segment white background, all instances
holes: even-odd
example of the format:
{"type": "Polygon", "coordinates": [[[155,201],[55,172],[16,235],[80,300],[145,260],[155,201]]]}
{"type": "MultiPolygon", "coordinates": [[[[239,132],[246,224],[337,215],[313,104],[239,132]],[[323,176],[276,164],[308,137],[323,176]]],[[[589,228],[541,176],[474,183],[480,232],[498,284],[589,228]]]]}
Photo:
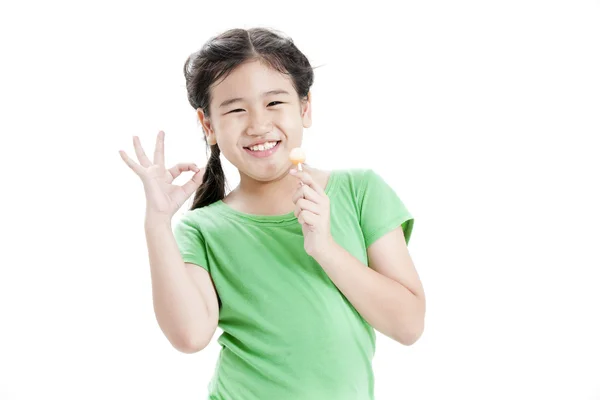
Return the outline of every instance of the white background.
{"type": "MultiPolygon", "coordinates": [[[[600,399],[599,181],[600,85],[600,1],[420,1],[393,3],[262,2],[138,1],[3,3],[0,9],[1,58],[0,91],[2,187],[0,273],[0,399],[204,399],[218,351],[216,340],[203,352],[187,356],[173,349],[160,331],[153,315],[150,278],[143,228],[144,198],[141,182],[119,158],[119,148],[134,156],[131,137],[139,134],[146,149],[152,150],[157,131],[166,131],[166,162],[205,162],[205,150],[193,108],[187,102],[182,71],[185,58],[215,34],[233,27],[267,26],[287,32],[315,66],[313,127],[305,132],[305,148],[313,165],[323,168],[370,167],[384,175],[416,218],[409,249],[426,289],[428,305],[425,334],[415,345],[406,348],[380,335],[375,362],[377,399],[600,399]]],[[[237,177],[229,167],[228,174],[233,185],[237,177]]]]}

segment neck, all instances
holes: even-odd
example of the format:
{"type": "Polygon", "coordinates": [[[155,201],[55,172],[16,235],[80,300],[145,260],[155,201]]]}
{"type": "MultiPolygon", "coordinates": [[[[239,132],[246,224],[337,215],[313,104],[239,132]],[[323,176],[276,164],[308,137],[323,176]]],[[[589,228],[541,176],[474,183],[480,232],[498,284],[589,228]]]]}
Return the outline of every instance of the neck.
{"type": "Polygon", "coordinates": [[[237,191],[242,196],[254,199],[279,197],[291,195],[291,194],[298,183],[298,179],[286,173],[274,180],[266,182],[261,182],[240,173],[240,182],[237,191]]]}
{"type": "Polygon", "coordinates": [[[227,202],[235,208],[241,211],[255,214],[272,215],[277,215],[289,213],[294,209],[294,204],[292,198],[298,184],[298,179],[290,175],[287,172],[273,181],[265,182],[258,181],[244,174],[240,174],[240,182],[237,188],[231,193],[227,202]]]}

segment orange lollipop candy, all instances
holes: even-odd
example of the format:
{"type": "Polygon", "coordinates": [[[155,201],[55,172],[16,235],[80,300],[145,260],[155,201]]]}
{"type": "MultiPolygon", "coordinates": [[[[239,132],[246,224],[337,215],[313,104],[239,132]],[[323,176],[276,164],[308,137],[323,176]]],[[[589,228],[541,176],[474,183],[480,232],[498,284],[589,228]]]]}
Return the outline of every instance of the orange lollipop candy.
{"type": "Polygon", "coordinates": [[[302,163],[304,163],[306,159],[306,156],[304,152],[301,148],[294,148],[290,153],[289,158],[292,163],[297,167],[298,171],[302,171],[302,163]]]}

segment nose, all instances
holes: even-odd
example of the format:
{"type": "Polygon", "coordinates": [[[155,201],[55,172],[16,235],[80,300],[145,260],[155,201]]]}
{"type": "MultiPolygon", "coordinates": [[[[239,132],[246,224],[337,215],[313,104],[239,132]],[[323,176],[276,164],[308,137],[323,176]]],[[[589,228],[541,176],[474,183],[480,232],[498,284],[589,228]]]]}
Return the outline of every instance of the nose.
{"type": "Polygon", "coordinates": [[[247,129],[247,134],[253,136],[258,136],[266,134],[272,131],[273,127],[272,122],[265,111],[255,111],[251,113],[247,129]]]}

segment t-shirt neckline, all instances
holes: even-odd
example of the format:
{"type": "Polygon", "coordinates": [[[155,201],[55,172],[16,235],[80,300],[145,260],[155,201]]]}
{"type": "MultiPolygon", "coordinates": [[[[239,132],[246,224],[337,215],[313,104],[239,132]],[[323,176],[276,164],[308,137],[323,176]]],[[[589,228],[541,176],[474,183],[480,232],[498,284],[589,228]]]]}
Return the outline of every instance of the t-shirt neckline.
{"type": "MultiPolygon", "coordinates": [[[[211,208],[225,216],[231,217],[249,222],[254,222],[262,224],[285,225],[292,223],[297,223],[297,219],[295,216],[293,211],[285,214],[275,215],[264,215],[244,213],[231,207],[222,200],[219,200],[212,204],[211,208]]],[[[324,190],[328,197],[332,195],[336,186],[337,178],[337,170],[331,170],[328,179],[326,186],[324,190]]]]}

